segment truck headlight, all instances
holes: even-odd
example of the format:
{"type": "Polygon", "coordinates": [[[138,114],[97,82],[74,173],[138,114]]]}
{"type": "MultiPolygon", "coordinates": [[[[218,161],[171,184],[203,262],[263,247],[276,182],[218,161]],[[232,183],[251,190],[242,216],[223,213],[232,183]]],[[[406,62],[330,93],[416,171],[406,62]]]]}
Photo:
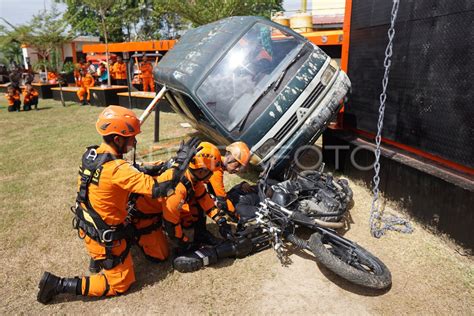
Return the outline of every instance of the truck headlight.
{"type": "Polygon", "coordinates": [[[261,159],[258,155],[254,154],[253,154],[250,159],[250,164],[255,165],[259,165],[261,161],[261,159]]]}
{"type": "Polygon", "coordinates": [[[321,81],[322,85],[327,86],[330,82],[336,72],[336,68],[330,63],[327,67],[323,73],[321,77],[321,81]]]}
{"type": "Polygon", "coordinates": [[[261,145],[259,149],[255,152],[259,157],[263,159],[268,153],[274,149],[277,144],[277,140],[270,138],[261,145]]]}

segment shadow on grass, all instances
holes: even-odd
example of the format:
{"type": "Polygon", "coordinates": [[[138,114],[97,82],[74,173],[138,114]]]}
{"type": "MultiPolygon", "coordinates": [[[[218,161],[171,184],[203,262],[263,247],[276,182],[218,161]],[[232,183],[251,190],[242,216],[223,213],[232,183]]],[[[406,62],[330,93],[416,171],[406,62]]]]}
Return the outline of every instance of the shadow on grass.
{"type": "MultiPolygon", "coordinates": [[[[47,110],[51,109],[53,107],[38,107],[37,111],[38,109],[38,111],[47,110]]],[[[34,111],[36,110],[31,110],[34,111]]]]}

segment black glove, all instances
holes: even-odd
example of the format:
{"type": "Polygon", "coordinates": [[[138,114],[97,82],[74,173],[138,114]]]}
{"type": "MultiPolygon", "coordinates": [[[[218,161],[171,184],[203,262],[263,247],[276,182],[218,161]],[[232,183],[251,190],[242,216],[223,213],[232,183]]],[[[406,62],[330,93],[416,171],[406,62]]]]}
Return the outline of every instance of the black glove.
{"type": "Polygon", "coordinates": [[[155,176],[159,175],[165,170],[166,166],[166,164],[162,162],[162,163],[155,165],[143,165],[138,167],[138,170],[146,174],[151,176],[155,176]]]}
{"type": "Polygon", "coordinates": [[[155,199],[161,197],[168,197],[174,194],[176,185],[172,180],[161,182],[157,182],[155,179],[155,181],[152,192],[152,198],[155,199]]]}
{"type": "MultiPolygon", "coordinates": [[[[194,137],[185,143],[182,141],[178,150],[176,158],[174,159],[173,174],[172,179],[168,181],[158,183],[156,181],[153,189],[152,198],[164,197],[168,197],[174,194],[176,186],[177,186],[189,164],[190,161],[194,156],[202,147],[196,148],[201,141],[196,137],[194,137]]],[[[163,167],[168,169],[168,163],[163,167]]]]}
{"type": "Polygon", "coordinates": [[[201,148],[197,148],[200,142],[199,138],[195,137],[193,137],[185,143],[182,141],[179,148],[177,152],[176,158],[174,159],[175,163],[179,164],[180,165],[188,165],[190,161],[194,156],[201,148]]]}
{"type": "Polygon", "coordinates": [[[231,239],[233,236],[232,230],[230,225],[227,222],[225,218],[221,218],[217,223],[219,227],[219,232],[223,238],[227,239],[231,239]]]}
{"type": "Polygon", "coordinates": [[[191,160],[195,155],[202,147],[197,148],[200,142],[199,138],[193,137],[185,143],[182,141],[178,150],[177,155],[174,161],[177,167],[175,167],[173,172],[173,176],[170,182],[169,186],[166,191],[166,196],[170,196],[174,193],[174,189],[181,179],[191,160]]]}

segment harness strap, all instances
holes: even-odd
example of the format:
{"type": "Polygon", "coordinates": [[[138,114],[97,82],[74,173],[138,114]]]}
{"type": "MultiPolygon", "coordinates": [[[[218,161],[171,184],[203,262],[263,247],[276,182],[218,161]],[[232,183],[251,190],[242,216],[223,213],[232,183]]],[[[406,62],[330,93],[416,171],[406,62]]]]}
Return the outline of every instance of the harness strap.
{"type": "Polygon", "coordinates": [[[142,212],[136,207],[136,203],[138,199],[141,195],[136,193],[131,193],[133,194],[130,194],[129,200],[127,208],[129,217],[132,224],[134,219],[153,219],[159,217],[161,218],[161,213],[146,213],[142,212]]]}
{"type": "Polygon", "coordinates": [[[183,176],[180,180],[180,184],[181,183],[185,186],[187,193],[187,201],[188,201],[194,197],[195,192],[193,188],[192,184],[190,180],[183,176]]]}
{"type": "Polygon", "coordinates": [[[114,255],[110,252],[112,247],[108,246],[106,246],[106,259],[93,260],[97,263],[97,264],[106,270],[109,270],[113,268],[118,265],[123,263],[128,255],[131,247],[131,243],[128,241],[126,241],[126,247],[123,252],[119,255],[114,255]]]}
{"type": "Polygon", "coordinates": [[[128,214],[130,222],[133,224],[139,219],[157,219],[157,221],[150,225],[146,227],[140,229],[135,227],[133,234],[135,238],[139,238],[140,236],[148,234],[156,230],[162,226],[162,213],[150,213],[152,214],[142,212],[136,207],[136,203],[138,199],[141,195],[140,194],[132,193],[129,198],[128,207],[128,214]]]}
{"type": "Polygon", "coordinates": [[[122,224],[113,227],[108,225],[104,227],[101,225],[96,225],[101,222],[91,213],[86,211],[82,206],[78,204],[75,211],[76,216],[74,228],[77,229],[79,228],[83,230],[85,234],[95,241],[102,243],[106,243],[123,239],[129,239],[130,235],[125,226],[122,224]]]}
{"type": "Polygon", "coordinates": [[[196,200],[199,200],[206,196],[208,193],[209,192],[205,191],[201,194],[202,195],[196,196],[196,200]]]}
{"type": "Polygon", "coordinates": [[[140,229],[136,229],[135,232],[135,236],[136,234],[137,238],[141,237],[142,235],[146,235],[151,233],[156,230],[162,227],[162,221],[160,220],[146,227],[140,229]]]}
{"type": "Polygon", "coordinates": [[[102,165],[118,158],[109,153],[98,154],[96,150],[98,146],[88,147],[82,158],[82,165],[79,172],[80,176],[80,185],[76,200],[76,206],[74,210],[76,220],[74,228],[83,230],[85,234],[95,241],[103,243],[110,246],[114,241],[128,238],[123,225],[113,226],[108,225],[91,205],[88,196],[88,189],[94,178],[98,182],[102,165]]]}

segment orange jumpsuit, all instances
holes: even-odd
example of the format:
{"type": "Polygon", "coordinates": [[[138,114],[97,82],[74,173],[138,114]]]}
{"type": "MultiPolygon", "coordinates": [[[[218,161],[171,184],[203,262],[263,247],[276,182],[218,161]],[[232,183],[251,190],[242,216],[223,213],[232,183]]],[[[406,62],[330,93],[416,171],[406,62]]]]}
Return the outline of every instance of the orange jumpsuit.
{"type": "MultiPolygon", "coordinates": [[[[184,175],[188,181],[190,190],[193,191],[193,196],[189,195],[188,188],[181,182],[176,186],[174,194],[165,199],[162,199],[162,205],[164,225],[169,237],[186,242],[190,241],[188,237],[183,234],[183,222],[196,222],[198,219],[198,211],[202,210],[215,221],[218,221],[223,215],[216,207],[213,200],[207,192],[204,182],[198,181],[193,182],[189,169],[184,175]],[[189,208],[186,205],[188,202],[189,208]]],[[[165,181],[172,178],[172,169],[168,169],[159,177],[160,181],[165,181]]]]}
{"type": "Polygon", "coordinates": [[[143,91],[150,91],[155,92],[154,82],[153,77],[153,67],[151,63],[149,62],[142,62],[140,66],[141,75],[143,86],[143,91]]]}
{"type": "Polygon", "coordinates": [[[233,215],[235,212],[235,208],[232,202],[228,199],[226,191],[224,185],[224,171],[222,166],[218,166],[209,180],[209,185],[211,186],[216,199],[219,199],[223,201],[227,204],[227,208],[233,215]]]}
{"type": "Polygon", "coordinates": [[[8,94],[10,93],[5,94],[5,96],[8,102],[8,110],[9,112],[18,111],[20,110],[21,101],[19,92],[16,89],[13,95],[8,94]]]}
{"type": "Polygon", "coordinates": [[[93,87],[95,82],[94,78],[88,73],[81,79],[81,86],[79,90],[77,92],[77,97],[78,95],[80,101],[82,101],[84,100],[84,96],[87,92],[87,101],[90,101],[90,87],[93,87]]]}
{"type": "Polygon", "coordinates": [[[37,107],[38,102],[38,98],[39,94],[35,89],[31,89],[28,93],[27,89],[24,89],[23,92],[23,100],[24,108],[31,109],[31,105],[35,105],[37,107]]]}
{"type": "Polygon", "coordinates": [[[152,199],[151,197],[140,195],[136,200],[134,208],[142,214],[135,216],[135,214],[129,210],[129,215],[131,215],[132,223],[137,230],[142,230],[138,237],[138,244],[148,258],[159,261],[165,260],[169,255],[168,243],[162,227],[152,230],[151,232],[143,233],[143,231],[158,224],[161,225],[162,217],[162,207],[160,199],[152,199]]]}
{"type": "Polygon", "coordinates": [[[124,62],[118,63],[120,62],[116,62],[113,66],[111,71],[113,75],[114,79],[119,80],[126,80],[127,78],[126,64],[124,62]]]}
{"type": "MultiPolygon", "coordinates": [[[[116,226],[124,223],[128,214],[127,209],[127,204],[130,192],[148,196],[152,196],[153,187],[155,181],[152,177],[140,172],[129,163],[122,159],[117,159],[105,163],[102,165],[97,184],[91,183],[88,190],[88,195],[90,203],[106,224],[110,226],[116,226]]],[[[132,258],[129,252],[123,261],[111,269],[104,269],[102,273],[83,277],[82,280],[82,295],[87,296],[110,296],[125,292],[135,280],[134,268],[132,258]]],[[[87,251],[94,260],[102,260],[106,258],[106,249],[104,245],[90,238],[81,231],[87,251]]],[[[114,245],[111,249],[113,255],[120,256],[125,250],[127,246],[126,239],[114,241],[114,245]]],[[[117,156],[116,151],[110,146],[104,143],[97,148],[97,153],[110,153],[117,156]]]]}

